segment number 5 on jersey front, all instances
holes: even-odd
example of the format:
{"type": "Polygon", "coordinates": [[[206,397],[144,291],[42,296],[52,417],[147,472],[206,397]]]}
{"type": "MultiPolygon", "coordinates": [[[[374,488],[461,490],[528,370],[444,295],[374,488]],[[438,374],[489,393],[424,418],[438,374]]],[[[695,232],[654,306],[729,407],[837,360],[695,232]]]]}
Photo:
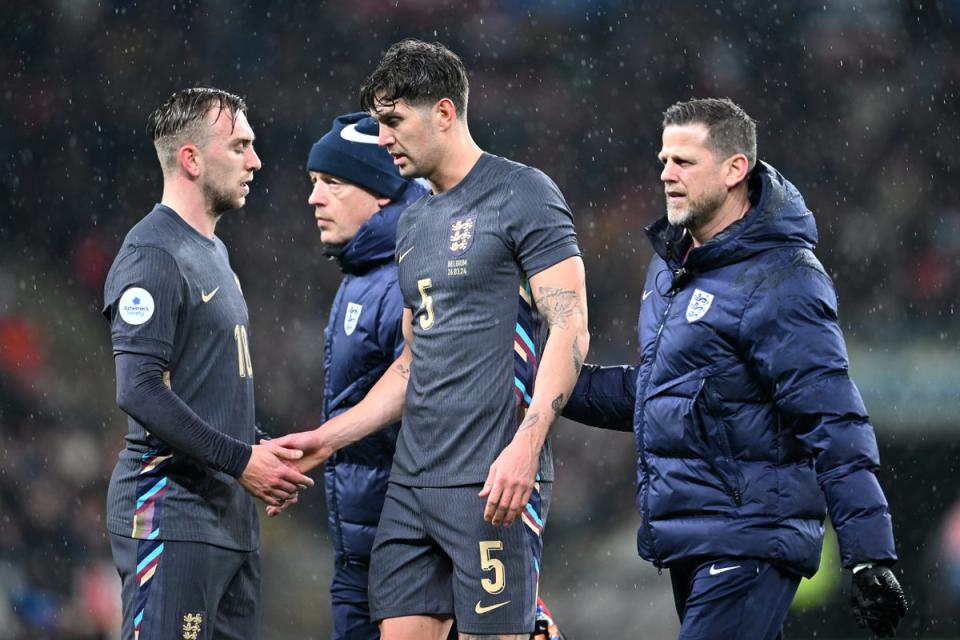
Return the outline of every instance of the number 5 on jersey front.
{"type": "Polygon", "coordinates": [[[428,278],[417,280],[417,284],[421,297],[421,306],[426,312],[426,316],[420,316],[419,320],[421,328],[426,330],[432,327],[434,323],[434,319],[433,298],[427,294],[427,290],[432,287],[432,280],[428,278]]]}

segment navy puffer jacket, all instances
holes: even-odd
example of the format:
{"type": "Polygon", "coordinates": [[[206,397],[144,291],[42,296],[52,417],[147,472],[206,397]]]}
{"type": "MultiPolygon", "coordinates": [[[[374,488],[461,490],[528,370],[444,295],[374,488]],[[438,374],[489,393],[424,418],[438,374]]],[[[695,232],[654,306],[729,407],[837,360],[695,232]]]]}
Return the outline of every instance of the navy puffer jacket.
{"type": "MultiPolygon", "coordinates": [[[[394,257],[396,226],[400,213],[424,194],[427,189],[412,181],[398,200],[389,204],[369,219],[336,257],[345,274],[331,308],[324,344],[325,383],[322,419],[326,421],[358,403],[403,350],[401,324],[403,307],[394,257]]],[[[398,423],[338,451],[327,461],[324,475],[329,524],[337,562],[368,562],[385,495],[399,428],[398,423]]]]}
{"type": "Polygon", "coordinates": [[[768,164],[760,162],[749,179],[751,207],[746,216],[703,245],[688,252],[691,238],[662,219],[646,230],[656,252],[646,278],[638,326],[641,363],[638,367],[585,367],[565,416],[616,429],[631,416],[638,454],[637,503],[643,520],[638,535],[639,555],[662,567],[684,558],[734,556],[764,558],[807,577],[818,569],[826,505],[838,536],[843,566],[896,559],[891,518],[875,473],[879,464],[877,442],[859,392],[848,376],[848,360],[838,320],[834,284],[812,252],[818,239],[814,219],[796,188],[768,164]]]}

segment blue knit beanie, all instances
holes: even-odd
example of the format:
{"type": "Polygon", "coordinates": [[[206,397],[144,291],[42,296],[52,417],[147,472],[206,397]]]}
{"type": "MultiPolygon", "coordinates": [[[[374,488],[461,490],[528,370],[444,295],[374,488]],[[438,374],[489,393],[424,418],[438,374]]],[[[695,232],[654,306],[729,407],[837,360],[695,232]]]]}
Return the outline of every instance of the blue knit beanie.
{"type": "Polygon", "coordinates": [[[333,122],[332,129],[313,145],[308,156],[307,170],[326,173],[363,187],[376,194],[394,200],[400,195],[408,183],[393,164],[393,158],[385,149],[378,146],[378,122],[366,113],[359,112],[338,116],[333,122]]]}

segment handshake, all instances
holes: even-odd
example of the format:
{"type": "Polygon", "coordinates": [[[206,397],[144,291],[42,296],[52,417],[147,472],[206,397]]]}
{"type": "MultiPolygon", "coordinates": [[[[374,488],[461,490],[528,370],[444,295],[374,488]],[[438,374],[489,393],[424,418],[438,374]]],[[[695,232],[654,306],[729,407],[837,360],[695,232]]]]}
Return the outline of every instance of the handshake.
{"type": "Polygon", "coordinates": [[[314,486],[314,481],[304,474],[329,458],[334,451],[333,447],[323,442],[318,430],[290,434],[280,438],[262,441],[252,447],[250,459],[238,479],[241,485],[252,495],[262,500],[267,506],[267,514],[271,517],[278,515],[291,505],[297,503],[299,491],[314,486]]]}

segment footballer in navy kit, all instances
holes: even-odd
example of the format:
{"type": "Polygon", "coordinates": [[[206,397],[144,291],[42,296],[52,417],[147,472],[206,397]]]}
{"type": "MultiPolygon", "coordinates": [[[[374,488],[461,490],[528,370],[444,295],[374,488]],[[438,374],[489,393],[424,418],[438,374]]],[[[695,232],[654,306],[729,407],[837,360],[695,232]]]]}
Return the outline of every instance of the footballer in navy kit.
{"type": "Polygon", "coordinates": [[[127,440],[109,484],[106,519],[115,561],[122,580],[123,638],[253,638],[259,625],[259,542],[257,517],[253,495],[276,507],[313,482],[285,464],[302,455],[267,441],[254,424],[253,368],[249,348],[249,318],[241,289],[222,242],[213,233],[221,213],[243,206],[254,172],[260,168],[242,99],[215,89],[189,89],[178,92],[151,115],[149,127],[165,175],[162,202],[130,230],[110,270],[105,286],[104,313],[110,322],[117,375],[117,403],[129,415],[127,440]]]}
{"type": "Polygon", "coordinates": [[[540,536],[548,510],[553,471],[547,432],[568,398],[589,344],[584,276],[571,213],[557,187],[540,171],[483,152],[470,137],[466,118],[468,78],[460,58],[440,45],[406,39],[390,48],[361,91],[361,104],[379,120],[379,139],[404,177],[426,177],[433,192],[405,210],[398,224],[396,256],[404,307],[404,351],[361,402],[313,431],[284,437],[281,443],[305,451],[297,466],[308,470],[339,449],[402,418],[396,455],[372,554],[370,577],[371,617],[380,621],[384,636],[403,639],[445,638],[455,616],[460,638],[526,638],[533,631],[539,578],[540,536]]]}

